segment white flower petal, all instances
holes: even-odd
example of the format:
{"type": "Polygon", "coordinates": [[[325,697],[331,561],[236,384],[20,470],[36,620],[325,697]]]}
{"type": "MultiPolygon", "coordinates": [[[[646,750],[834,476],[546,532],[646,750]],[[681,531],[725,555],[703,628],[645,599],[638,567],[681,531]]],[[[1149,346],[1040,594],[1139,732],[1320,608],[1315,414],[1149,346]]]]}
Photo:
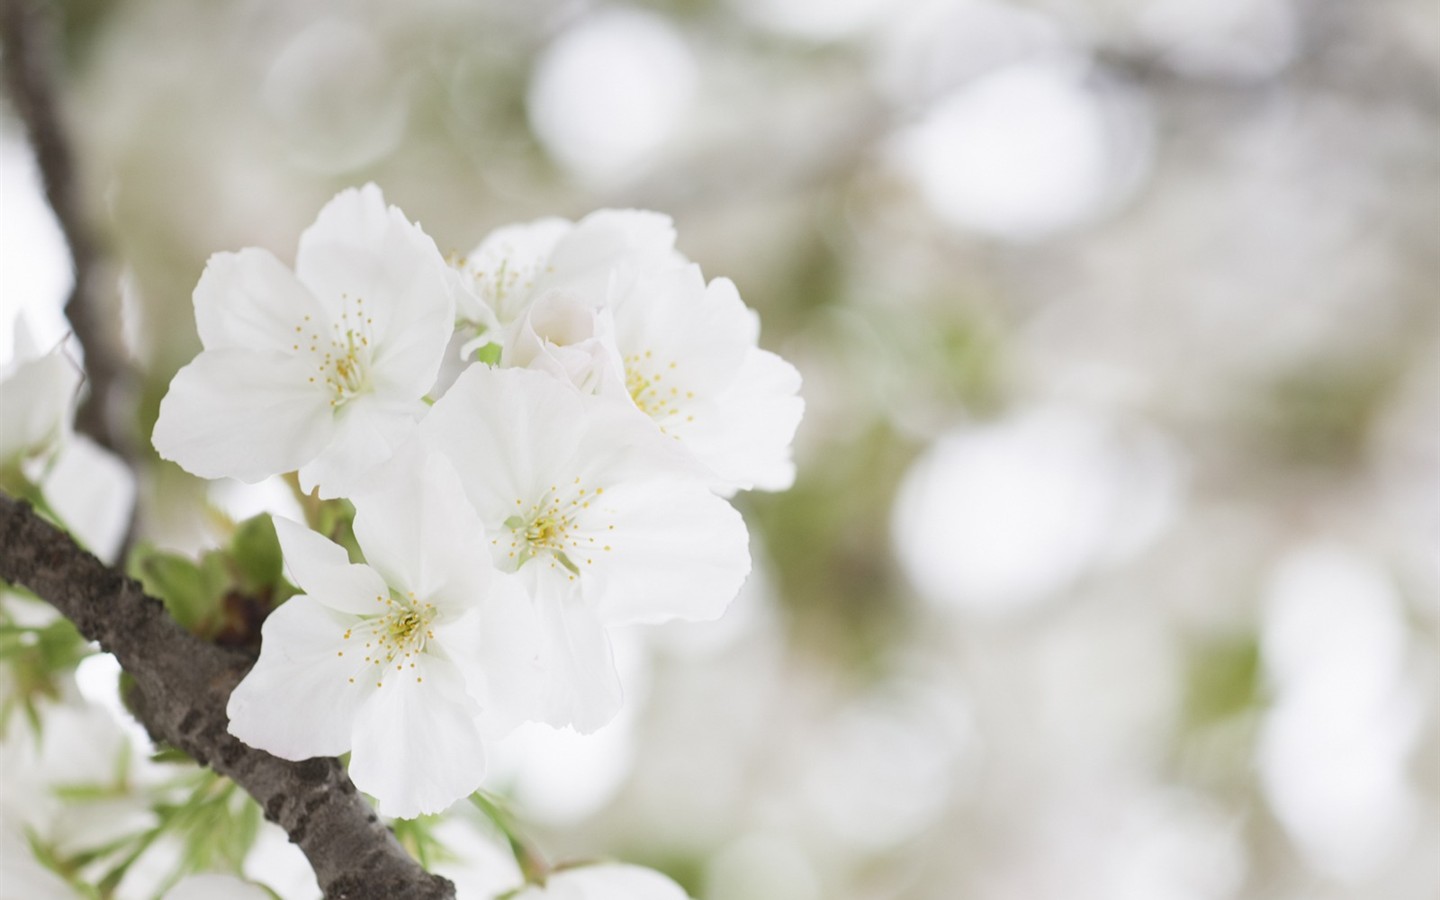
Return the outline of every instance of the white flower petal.
{"type": "Polygon", "coordinates": [[[616,291],[623,292],[645,271],[673,267],[684,261],[674,252],[675,232],[671,218],[658,212],[631,210],[599,210],[580,220],[570,232],[557,242],[549,258],[546,275],[538,282],[537,291],[558,290],[581,295],[596,305],[603,303],[616,291]]]}
{"type": "Polygon", "coordinates": [[[334,431],[324,448],[301,467],[298,474],[302,488],[308,492],[318,487],[320,498],[327,499],[349,496],[361,490],[374,470],[386,461],[414,432],[416,424],[425,411],[425,405],[418,400],[403,402],[384,402],[373,396],[359,396],[345,403],[333,417],[334,431]]]}
{"type": "Polygon", "coordinates": [[[289,351],[308,315],[318,322],[326,315],[315,298],[287,267],[265,249],[247,248],[237,252],[218,253],[211,256],[194,291],[193,298],[197,329],[203,345],[208,350],[226,349],[281,353],[289,351]]]}
{"type": "Polygon", "coordinates": [[[645,278],[615,309],[617,343],[625,360],[627,385],[637,406],[711,472],[711,488],[728,496],[738,489],[785,489],[794,481],[790,447],[803,410],[799,372],[780,358],[757,347],[758,320],[727,279],[716,279],[699,291],[698,271],[645,278]]]}
{"type": "Polygon", "coordinates": [[[440,812],[480,787],[484,772],[484,751],[476,719],[480,709],[466,691],[464,679],[457,666],[428,654],[421,654],[414,669],[387,672],[381,688],[377,688],[356,717],[349,773],[357,787],[376,798],[382,815],[405,818],[440,812]]]}
{"type": "Polygon", "coordinates": [[[47,503],[78,541],[103,561],[113,562],[128,529],[136,492],[135,477],[129,468],[116,456],[82,435],[77,435],[63,446],[45,474],[42,490],[47,503]]]}
{"type": "Polygon", "coordinates": [[[496,574],[491,596],[474,619],[468,618],[436,634],[457,664],[467,671],[472,696],[481,704],[484,733],[493,738],[502,737],[524,722],[533,720],[590,734],[606,724],[620,711],[623,696],[608,636],[573,584],[535,579],[533,569],[514,575],[496,574]]]}
{"type": "Polygon", "coordinates": [[[563,424],[584,414],[579,393],[543,373],[473,366],[463,372],[443,398],[436,402],[421,425],[422,436],[451,460],[465,484],[467,494],[484,522],[493,529],[515,512],[516,501],[532,493],[550,473],[566,471],[577,451],[569,439],[573,430],[563,424]]]}
{"type": "Polygon", "coordinates": [[[603,864],[562,870],[551,875],[544,887],[532,886],[514,895],[514,900],[688,900],[688,896],[681,887],[668,877],[654,870],[637,866],[620,864],[603,864]]]}
{"type": "Polygon", "coordinates": [[[721,615],[738,592],[750,570],[747,529],[741,516],[723,499],[712,494],[702,483],[683,481],[658,481],[649,483],[623,482],[606,491],[604,503],[587,511],[579,523],[579,541],[602,546],[584,559],[582,582],[605,624],[714,619],[721,615]]]}
{"type": "Polygon", "coordinates": [[[662,397],[674,389],[682,399],[687,391],[700,395],[711,395],[729,385],[758,336],[758,318],[746,307],[729,279],[716,279],[707,286],[696,265],[649,274],[615,304],[616,340],[626,364],[647,377],[662,376],[658,386],[662,397]]]}
{"type": "Polygon", "coordinates": [[[469,290],[460,300],[459,315],[471,323],[503,326],[520,317],[528,306],[534,288],[557,242],[574,227],[571,222],[557,218],[546,218],[529,223],[504,227],[491,232],[468,256],[463,265],[465,280],[469,290]]]}
{"type": "Polygon", "coordinates": [[[219,874],[188,875],[164,894],[162,900],[273,900],[273,895],[263,887],[231,875],[219,874]]]}
{"type": "Polygon", "coordinates": [[[551,487],[569,484],[577,478],[590,482],[589,489],[634,478],[698,475],[701,471],[627,404],[608,398],[583,395],[571,386],[541,372],[473,366],[464,372],[443,398],[435,404],[421,426],[422,436],[451,460],[464,483],[469,497],[486,526],[498,535],[502,523],[551,487]]]}
{"type": "Polygon", "coordinates": [[[335,611],[357,615],[377,615],[386,610],[383,600],[389,597],[389,588],[379,574],[369,566],[350,563],[346,550],[319,534],[299,524],[278,516],[273,519],[286,567],[292,580],[315,601],[335,611]]]}
{"type": "Polygon", "coordinates": [[[0,466],[16,463],[22,459],[44,453],[68,434],[73,408],[82,377],[79,367],[66,356],[61,345],[43,356],[22,362],[0,381],[0,408],[4,413],[4,422],[0,432],[0,466]]]}
{"type": "Polygon", "coordinates": [[[342,191],[322,209],[315,223],[301,235],[296,264],[297,275],[329,312],[329,322],[359,324],[362,319],[370,341],[372,376],[379,391],[417,399],[433,384],[454,324],[455,285],[443,259],[430,237],[394,206],[387,207],[379,189],[371,183],[361,188],[342,191]]]}
{"type": "Polygon", "coordinates": [[[805,402],[798,394],[802,377],[793,366],[775,354],[761,350],[751,350],[730,386],[713,400],[710,416],[697,415],[692,428],[684,432],[682,439],[690,450],[718,476],[712,488],[728,493],[736,489],[787,490],[794,483],[795,471],[791,449],[794,435],[803,416],[805,402]]]}
{"type": "Polygon", "coordinates": [[[482,732],[488,737],[501,737],[533,717],[546,675],[544,655],[546,636],[522,579],[514,575],[494,573],[488,595],[468,615],[435,627],[435,640],[464,673],[469,693],[480,703],[482,732]]]}
{"type": "Polygon", "coordinates": [[[571,294],[549,292],[538,297],[523,316],[512,327],[505,341],[501,359],[503,366],[529,368],[545,372],[556,378],[570,383],[583,392],[625,396],[624,368],[614,337],[613,319],[608,310],[596,308],[571,294]]]}
{"type": "MultiPolygon", "coordinates": [[[[531,596],[542,630],[539,663],[544,676],[535,686],[531,718],[559,727],[570,726],[582,733],[594,732],[612,720],[622,706],[623,696],[608,637],[601,622],[574,591],[547,590],[531,596]]],[[[492,688],[492,695],[501,698],[502,685],[492,688]]],[[[507,705],[497,698],[497,706],[503,709],[507,705]]]]}
{"type": "Polygon", "coordinates": [[[152,440],[161,457],[175,462],[191,473],[206,478],[233,477],[252,484],[277,473],[293,471],[311,459],[329,440],[334,424],[326,394],[308,381],[309,371],[301,361],[274,354],[259,354],[238,350],[204,351],[178,373],[161,405],[152,440]]]}
{"type": "Polygon", "coordinates": [[[296,760],[341,754],[351,748],[351,733],[358,707],[374,688],[368,680],[349,682],[364,665],[354,651],[339,656],[347,648],[343,636],[355,618],[329,609],[307,596],[299,594],[271,613],[262,627],[262,651],[254,667],[232,693],[227,706],[230,733],[247,744],[285,759],[296,760]]]}
{"type": "Polygon", "coordinates": [[[426,452],[419,442],[410,442],[377,474],[378,487],[353,497],[356,513],[354,532],[369,564],[383,575],[386,582],[435,605],[442,615],[459,615],[486,598],[491,572],[490,553],[482,523],[466,498],[462,484],[452,465],[441,455],[426,452]]]}

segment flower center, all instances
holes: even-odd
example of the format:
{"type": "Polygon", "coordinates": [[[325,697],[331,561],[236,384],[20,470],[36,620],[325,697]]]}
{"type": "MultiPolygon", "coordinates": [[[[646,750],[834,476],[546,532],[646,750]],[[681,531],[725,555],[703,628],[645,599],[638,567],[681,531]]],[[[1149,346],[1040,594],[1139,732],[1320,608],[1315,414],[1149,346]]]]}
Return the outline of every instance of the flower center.
{"type": "Polygon", "coordinates": [[[317,374],[310,376],[308,382],[323,384],[331,394],[330,405],[337,408],[353,397],[368,390],[370,386],[371,329],[374,320],[364,312],[363,299],[341,294],[341,317],[331,325],[331,333],[327,340],[322,340],[320,327],[314,325],[309,314],[295,328],[296,338],[291,350],[307,355],[317,374]]]}
{"type": "Polygon", "coordinates": [[[526,527],[525,540],[533,547],[540,547],[548,549],[561,550],[570,524],[568,520],[564,519],[557,520],[548,516],[543,516],[526,527]]]}
{"type": "MultiPolygon", "coordinates": [[[[415,659],[426,650],[428,642],[435,637],[431,625],[436,617],[434,604],[418,601],[413,592],[403,595],[391,589],[389,596],[376,596],[375,600],[385,607],[384,611],[364,618],[344,632],[343,639],[348,642],[360,641],[363,660],[362,676],[367,669],[377,687],[381,687],[386,676],[416,667],[415,659]]],[[[356,677],[349,677],[350,683],[355,683],[356,677]]]]}
{"type": "MultiPolygon", "coordinates": [[[[681,415],[684,402],[695,399],[692,391],[683,391],[680,385],[675,382],[675,370],[678,364],[672,361],[665,365],[654,359],[652,351],[646,350],[623,358],[626,388],[637,408],[656,421],[677,419],[681,415]]],[[[693,422],[693,415],[686,415],[684,421],[693,422]]]]}
{"type": "MultiPolygon", "coordinates": [[[[411,643],[422,625],[422,616],[414,610],[396,614],[392,613],[386,620],[389,637],[398,646],[411,643]]],[[[423,638],[418,642],[423,651],[423,638]]]]}
{"type": "MultiPolygon", "coordinates": [[[[526,300],[541,273],[539,260],[529,264],[517,263],[505,255],[492,269],[470,268],[470,275],[477,292],[495,313],[502,324],[509,324],[524,312],[526,300]]],[[[464,270],[468,265],[468,260],[462,257],[456,264],[464,270]]]]}
{"type": "MultiPolygon", "coordinates": [[[[583,528],[579,521],[583,512],[604,494],[604,488],[587,489],[578,478],[564,490],[554,485],[536,502],[527,507],[521,498],[515,501],[518,512],[502,523],[510,533],[504,561],[517,570],[532,559],[545,558],[550,568],[564,568],[571,581],[580,574],[581,565],[592,564],[596,552],[608,552],[612,547],[600,543],[591,532],[594,528],[588,521],[583,528]]],[[[502,538],[494,538],[491,545],[501,547],[502,538]]],[[[613,530],[614,525],[605,525],[604,530],[613,530]]]]}

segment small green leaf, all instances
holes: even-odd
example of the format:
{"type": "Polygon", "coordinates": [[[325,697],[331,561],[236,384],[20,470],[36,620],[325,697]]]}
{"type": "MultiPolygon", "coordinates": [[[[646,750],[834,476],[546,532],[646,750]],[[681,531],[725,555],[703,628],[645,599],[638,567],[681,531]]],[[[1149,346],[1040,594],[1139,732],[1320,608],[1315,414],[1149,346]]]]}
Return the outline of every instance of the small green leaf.
{"type": "Polygon", "coordinates": [[[283,565],[281,551],[272,519],[268,514],[261,514],[241,522],[237,527],[230,546],[231,554],[243,585],[248,591],[257,592],[277,586],[283,578],[283,565]]]}
{"type": "Polygon", "coordinates": [[[1259,642],[1252,634],[1240,635],[1211,639],[1194,650],[1189,658],[1184,706],[1185,724],[1193,729],[1205,728],[1259,707],[1263,699],[1263,680],[1259,642]]]}
{"type": "Polygon", "coordinates": [[[428,868],[437,862],[455,858],[446,846],[433,835],[433,827],[441,821],[439,816],[431,815],[409,820],[397,819],[391,823],[391,829],[396,838],[411,856],[424,867],[428,868]]]}
{"type": "Polygon", "coordinates": [[[194,630],[214,608],[216,597],[210,585],[210,578],[199,565],[183,557],[145,546],[136,549],[131,558],[131,574],[139,580],[147,593],[162,600],[170,613],[183,627],[194,630]]]}

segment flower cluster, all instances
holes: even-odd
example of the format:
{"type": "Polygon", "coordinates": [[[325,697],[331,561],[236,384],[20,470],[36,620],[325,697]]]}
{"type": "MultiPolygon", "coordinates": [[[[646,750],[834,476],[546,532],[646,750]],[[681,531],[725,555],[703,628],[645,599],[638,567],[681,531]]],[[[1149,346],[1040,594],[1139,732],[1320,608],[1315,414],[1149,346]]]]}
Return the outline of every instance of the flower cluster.
{"type": "Polygon", "coordinates": [[[573,223],[553,219],[499,229],[464,259],[447,263],[428,236],[370,186],[337,195],[300,239],[294,271],[261,249],[219,254],[210,260],[193,296],[202,352],[174,377],[153,434],[156,450],[198,476],[256,481],[293,470],[305,491],[352,502],[358,563],[345,548],[298,523],[276,520],[290,579],[303,591],[267,618],[259,661],[229,701],[230,731],[247,743],[290,760],[349,752],[351,776],[391,816],[410,817],[442,810],[480,785],[486,741],[528,720],[592,731],[616,715],[622,698],[606,628],[623,623],[715,618],[737,593],[750,568],[747,529],[728,499],[738,490],[787,488],[795,476],[789,448],[802,411],[797,370],[758,346],[758,320],[727,279],[710,281],[677,251],[669,218],[645,211],[601,211],[573,223]]]}

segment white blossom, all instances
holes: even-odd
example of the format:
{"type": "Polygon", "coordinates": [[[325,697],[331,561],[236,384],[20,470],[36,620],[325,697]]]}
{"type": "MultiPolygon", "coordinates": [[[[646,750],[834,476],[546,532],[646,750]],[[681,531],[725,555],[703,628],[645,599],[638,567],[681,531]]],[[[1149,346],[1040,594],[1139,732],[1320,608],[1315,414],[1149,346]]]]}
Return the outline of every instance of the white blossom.
{"type": "MultiPolygon", "coordinates": [[[[12,717],[0,743],[0,772],[25,773],[23,777],[0,777],[0,821],[31,835],[63,856],[98,851],[121,838],[154,827],[155,817],[141,789],[158,779],[141,742],[121,728],[114,714],[100,706],[82,700],[72,682],[63,687],[60,702],[43,704],[37,724],[22,716],[12,717]],[[95,789],[95,796],[77,802],[64,794],[86,788],[95,789]],[[124,784],[130,791],[108,790],[124,784]]],[[[6,605],[16,611],[15,599],[6,597],[6,605]]],[[[35,615],[39,609],[21,615],[35,615]]]]}
{"type": "Polygon", "coordinates": [[[82,380],[81,369],[65,354],[63,343],[40,355],[31,344],[22,324],[17,330],[14,354],[10,362],[0,374],[0,410],[4,411],[4,427],[0,429],[0,469],[18,468],[27,461],[47,456],[67,440],[70,433],[75,402],[82,380]]]}
{"type": "Polygon", "coordinates": [[[31,849],[20,822],[0,821],[0,884],[6,891],[5,896],[35,900],[76,900],[76,891],[39,861],[31,849]]]}
{"type": "Polygon", "coordinates": [[[614,319],[609,309],[597,308],[575,295],[552,292],[537,298],[511,327],[505,337],[501,357],[504,366],[536,369],[572,384],[586,393],[624,394],[624,368],[616,342],[614,319]]]}
{"type": "Polygon", "coordinates": [[[355,498],[354,533],[368,563],[352,564],[343,548],[295,523],[277,517],[276,529],[291,578],[304,591],[271,614],[263,626],[260,659],[229,700],[230,731],[248,744],[289,760],[351,753],[350,775],[358,787],[377,798],[381,813],[406,818],[438,812],[478,788],[484,769],[482,705],[495,680],[503,688],[504,664],[536,642],[525,630],[530,614],[522,593],[508,594],[494,584],[482,527],[447,462],[407,450],[385,468],[383,486],[355,498]]]}
{"type": "Polygon", "coordinates": [[[482,335],[466,347],[489,340],[501,345],[500,366],[539,369],[587,391],[627,399],[707,469],[712,488],[727,495],[742,489],[783,490],[794,482],[791,444],[803,411],[799,373],[787,361],[758,347],[759,321],[727,278],[706,283],[699,269],[674,250],[674,231],[667,216],[649,212],[602,210],[573,225],[555,218],[499,229],[464,262],[471,292],[461,301],[462,315],[482,335]]]}
{"type": "Polygon", "coordinates": [[[798,371],[780,357],[758,347],[759,317],[744,304],[731,280],[720,278],[706,284],[698,266],[689,265],[648,272],[612,300],[616,347],[622,358],[625,393],[637,408],[709,470],[712,487],[728,495],[738,489],[786,490],[794,481],[791,444],[803,412],[798,371]]]}
{"type": "Polygon", "coordinates": [[[60,449],[46,469],[40,489],[50,508],[75,539],[103,561],[114,562],[129,528],[136,495],[136,479],[130,468],[118,457],[83,435],[74,435],[60,449]]]}
{"type": "Polygon", "coordinates": [[[503,344],[505,334],[526,312],[536,299],[552,292],[581,298],[598,307],[611,292],[625,289],[640,273],[657,266],[672,265],[681,258],[674,251],[675,233],[670,218],[661,214],[636,210],[600,210],[575,223],[553,217],[495,230],[459,264],[468,292],[459,298],[459,317],[473,332],[490,328],[499,335],[486,338],[503,344]]]}
{"type": "Polygon", "coordinates": [[[127,532],[135,496],[135,478],[126,464],[86,436],[74,434],[73,417],[83,374],[61,343],[48,352],[38,355],[22,322],[18,323],[13,357],[0,381],[0,408],[6,417],[0,431],[0,477],[9,474],[38,487],[46,506],[77,541],[105,561],[112,562],[127,532]]]}
{"type": "Polygon", "coordinates": [[[272,900],[273,895],[263,887],[232,875],[220,874],[200,874],[185,877],[164,894],[162,900],[272,900]]]}
{"type": "Polygon", "coordinates": [[[524,585],[547,635],[527,691],[504,702],[517,719],[534,718],[591,732],[610,719],[619,708],[620,692],[604,627],[612,624],[718,617],[737,593],[749,570],[748,536],[743,520],[727,502],[710,492],[687,457],[627,405],[582,393],[554,378],[535,371],[474,366],[464,373],[421,425],[422,438],[452,460],[487,531],[494,564],[524,585]]]}
{"type": "Polygon", "coordinates": [[[196,322],[204,350],[177,374],[162,405],[152,440],[161,456],[204,478],[233,477],[249,483],[296,469],[306,490],[319,486],[322,497],[348,496],[403,440],[425,409],[422,399],[434,380],[453,327],[455,280],[429,237],[394,207],[386,207],[379,188],[369,185],[339,193],[301,236],[294,273],[265,250],[254,248],[212,256],[194,293],[196,322]]]}
{"type": "Polygon", "coordinates": [[[633,865],[617,864],[602,864],[565,869],[553,873],[546,878],[544,885],[531,885],[508,897],[512,900],[689,900],[686,892],[670,878],[654,870],[633,865]]]}

